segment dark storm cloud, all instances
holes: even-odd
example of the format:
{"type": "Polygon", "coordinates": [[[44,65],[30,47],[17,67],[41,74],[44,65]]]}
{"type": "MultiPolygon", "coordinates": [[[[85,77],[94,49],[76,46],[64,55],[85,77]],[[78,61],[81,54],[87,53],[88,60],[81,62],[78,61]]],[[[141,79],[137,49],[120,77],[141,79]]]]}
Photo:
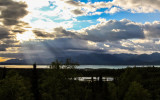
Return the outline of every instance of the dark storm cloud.
{"type": "Polygon", "coordinates": [[[0,18],[3,19],[3,24],[6,25],[14,25],[19,23],[19,19],[25,16],[28,12],[27,9],[26,11],[27,5],[25,3],[21,2],[17,2],[10,0],[0,0],[0,6],[4,9],[1,9],[1,13],[0,18]]]}
{"type": "Polygon", "coordinates": [[[57,38],[53,40],[45,40],[37,42],[32,41],[30,42],[24,43],[22,46],[22,47],[21,51],[25,53],[27,52],[35,54],[37,53],[37,55],[39,54],[48,55],[49,52],[51,57],[53,55],[60,56],[71,55],[76,54],[92,52],[98,52],[102,51],[100,52],[104,51],[98,48],[100,47],[98,47],[88,44],[88,41],[76,39],[68,38],[57,38]]]}

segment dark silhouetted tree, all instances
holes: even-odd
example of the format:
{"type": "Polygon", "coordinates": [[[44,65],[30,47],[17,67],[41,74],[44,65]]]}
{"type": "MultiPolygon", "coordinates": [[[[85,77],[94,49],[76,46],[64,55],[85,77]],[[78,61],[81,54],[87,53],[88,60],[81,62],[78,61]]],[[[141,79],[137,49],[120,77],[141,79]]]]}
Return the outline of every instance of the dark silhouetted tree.
{"type": "Polygon", "coordinates": [[[40,100],[40,95],[38,87],[38,79],[37,68],[36,64],[33,64],[33,69],[32,82],[32,88],[35,100],[40,100]]]}
{"type": "Polygon", "coordinates": [[[2,78],[3,80],[6,76],[7,70],[4,66],[2,74],[2,78]]]}

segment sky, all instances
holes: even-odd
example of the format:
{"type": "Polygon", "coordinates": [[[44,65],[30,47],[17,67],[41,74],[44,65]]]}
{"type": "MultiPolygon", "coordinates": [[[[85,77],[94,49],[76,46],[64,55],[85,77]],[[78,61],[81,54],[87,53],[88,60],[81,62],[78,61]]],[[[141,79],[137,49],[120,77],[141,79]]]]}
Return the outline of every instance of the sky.
{"type": "Polygon", "coordinates": [[[2,62],[11,59],[42,59],[49,59],[57,57],[69,56],[73,56],[81,54],[99,53],[110,54],[119,54],[123,53],[132,54],[151,54],[156,52],[160,53],[160,0],[94,0],[0,0],[0,62],[2,62]]]}

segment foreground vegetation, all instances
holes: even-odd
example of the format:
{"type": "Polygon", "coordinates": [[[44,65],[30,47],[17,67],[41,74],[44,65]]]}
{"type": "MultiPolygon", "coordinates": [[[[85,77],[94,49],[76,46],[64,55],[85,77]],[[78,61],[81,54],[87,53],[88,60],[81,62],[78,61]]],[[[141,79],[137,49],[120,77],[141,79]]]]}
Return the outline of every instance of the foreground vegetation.
{"type": "Polygon", "coordinates": [[[143,68],[139,68],[113,69],[97,69],[79,70],[74,68],[79,64],[72,63],[69,59],[63,64],[58,61],[53,62],[50,67],[50,69],[37,69],[35,64],[33,69],[12,69],[0,68],[0,100],[160,100],[160,68],[151,67],[143,68]],[[75,79],[75,77],[83,77],[83,76],[94,77],[99,77],[99,81],[87,81],[81,82],[75,79]],[[109,76],[114,78],[114,80],[110,82],[103,82],[102,79],[103,76],[109,76]]]}

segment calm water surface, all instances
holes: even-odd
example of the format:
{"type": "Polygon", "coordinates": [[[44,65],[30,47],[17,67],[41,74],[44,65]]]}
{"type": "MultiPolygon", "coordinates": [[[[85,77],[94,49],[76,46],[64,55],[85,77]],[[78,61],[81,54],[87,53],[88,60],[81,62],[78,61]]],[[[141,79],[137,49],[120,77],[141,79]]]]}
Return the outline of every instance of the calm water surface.
{"type": "MultiPolygon", "coordinates": [[[[134,65],[81,65],[75,68],[80,69],[84,69],[88,68],[95,69],[106,69],[104,68],[111,69],[120,69],[130,67],[135,67],[134,65]]],[[[13,68],[33,68],[33,65],[0,65],[0,67],[13,68]]],[[[49,68],[49,65],[37,65],[37,68],[49,68]]],[[[146,66],[142,65],[137,65],[136,67],[149,67],[153,67],[153,65],[144,65],[146,66]]],[[[154,65],[154,67],[160,67],[160,65],[154,65]]]]}

